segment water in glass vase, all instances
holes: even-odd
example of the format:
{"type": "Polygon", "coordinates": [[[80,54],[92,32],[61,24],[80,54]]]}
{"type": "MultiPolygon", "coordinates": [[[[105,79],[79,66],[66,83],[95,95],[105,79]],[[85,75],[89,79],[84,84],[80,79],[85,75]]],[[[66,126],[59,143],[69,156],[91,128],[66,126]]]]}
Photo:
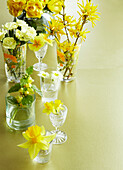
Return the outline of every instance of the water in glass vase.
{"type": "Polygon", "coordinates": [[[58,95],[58,91],[55,87],[54,84],[50,84],[46,83],[46,85],[44,82],[42,89],[43,96],[42,99],[43,102],[48,102],[56,100],[58,95]]]}

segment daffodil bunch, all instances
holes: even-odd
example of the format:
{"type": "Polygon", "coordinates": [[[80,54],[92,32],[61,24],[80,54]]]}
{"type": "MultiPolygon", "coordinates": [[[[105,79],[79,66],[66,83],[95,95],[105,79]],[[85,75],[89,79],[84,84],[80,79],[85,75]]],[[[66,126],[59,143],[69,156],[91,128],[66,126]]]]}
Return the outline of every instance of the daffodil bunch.
{"type": "Polygon", "coordinates": [[[27,12],[26,13],[26,17],[29,18],[41,18],[41,16],[43,13],[43,11],[47,10],[53,12],[59,13],[62,10],[63,0],[35,0],[7,0],[7,4],[10,14],[14,16],[15,17],[17,17],[22,14],[23,11],[27,12]]]}
{"type": "Polygon", "coordinates": [[[76,57],[75,52],[78,56],[79,45],[79,43],[81,44],[86,38],[86,34],[90,32],[87,28],[85,30],[84,26],[88,23],[91,22],[93,28],[96,24],[94,23],[101,18],[97,15],[99,14],[97,11],[97,4],[96,6],[90,1],[92,0],[86,0],[86,2],[85,4],[83,0],[82,1],[80,4],[79,2],[77,3],[78,7],[78,11],[79,16],[78,20],[72,16],[68,15],[67,15],[65,10],[66,8],[65,4],[65,0],[63,0],[63,4],[62,9],[63,10],[58,13],[55,13],[53,18],[49,22],[49,26],[46,26],[46,30],[47,30],[49,35],[55,36],[58,48],[57,49],[57,55],[58,63],[60,67],[60,71],[63,71],[63,76],[66,76],[67,74],[68,80],[72,75],[73,65],[78,63],[74,63],[75,61],[75,56],[77,59],[78,57],[79,56],[76,57]]]}
{"type": "Polygon", "coordinates": [[[41,72],[37,75],[40,76],[42,78],[42,82],[44,82],[44,79],[49,79],[49,77],[52,81],[56,81],[57,83],[58,80],[62,81],[63,77],[61,73],[58,71],[51,71],[51,73],[50,73],[43,71],[39,71],[41,72]]]}
{"type": "Polygon", "coordinates": [[[12,95],[11,95],[7,97],[7,99],[10,103],[15,104],[19,106],[24,107],[31,105],[34,100],[33,93],[34,95],[34,92],[38,93],[41,97],[42,95],[42,94],[40,90],[34,85],[31,83],[35,81],[31,78],[30,74],[32,74],[33,70],[33,66],[30,66],[30,67],[26,69],[26,72],[20,80],[20,83],[16,83],[15,85],[10,88],[8,92],[9,94],[14,93],[13,97],[12,95]]]}
{"type": "Polygon", "coordinates": [[[48,115],[51,113],[58,115],[60,111],[60,110],[64,110],[64,107],[61,106],[63,106],[63,102],[62,104],[61,100],[57,100],[57,98],[55,101],[47,102],[44,104],[45,109],[44,107],[43,112],[44,113],[46,113],[48,115]]]}
{"type": "Polygon", "coordinates": [[[31,159],[34,159],[38,154],[40,150],[48,150],[49,148],[50,143],[56,136],[56,134],[46,135],[46,132],[44,126],[38,127],[40,126],[34,125],[36,126],[29,127],[28,130],[27,130],[24,132],[22,134],[27,141],[28,142],[19,145],[17,146],[24,148],[28,148],[28,151],[31,159]]]}

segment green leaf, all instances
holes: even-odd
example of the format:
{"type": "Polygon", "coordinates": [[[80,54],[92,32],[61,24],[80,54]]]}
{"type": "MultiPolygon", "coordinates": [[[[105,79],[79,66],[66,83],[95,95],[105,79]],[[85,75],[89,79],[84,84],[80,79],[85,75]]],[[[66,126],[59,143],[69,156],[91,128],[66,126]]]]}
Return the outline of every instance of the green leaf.
{"type": "Polygon", "coordinates": [[[31,105],[34,100],[33,97],[34,96],[28,95],[24,97],[23,96],[22,103],[24,105],[31,105]]]}
{"type": "Polygon", "coordinates": [[[31,86],[33,90],[41,96],[42,96],[42,94],[41,90],[36,87],[36,85],[33,85],[31,86]]]}
{"type": "Polygon", "coordinates": [[[20,83],[18,83],[16,84],[9,89],[8,93],[16,92],[19,91],[19,90],[21,87],[20,83]]]}
{"type": "Polygon", "coordinates": [[[22,78],[20,81],[20,85],[23,86],[28,83],[28,79],[22,78]]]}
{"type": "Polygon", "coordinates": [[[33,66],[31,66],[27,68],[26,71],[27,74],[30,75],[33,73],[33,66]]]}
{"type": "Polygon", "coordinates": [[[18,104],[17,99],[13,96],[8,96],[7,99],[8,102],[12,104],[18,104]]]}

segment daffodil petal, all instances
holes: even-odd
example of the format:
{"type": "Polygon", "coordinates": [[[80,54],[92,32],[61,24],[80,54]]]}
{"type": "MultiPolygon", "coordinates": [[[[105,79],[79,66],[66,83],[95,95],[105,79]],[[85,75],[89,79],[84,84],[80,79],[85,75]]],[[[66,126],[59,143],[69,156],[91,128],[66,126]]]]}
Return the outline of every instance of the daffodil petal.
{"type": "Polygon", "coordinates": [[[35,144],[31,145],[28,150],[29,154],[31,159],[34,159],[38,154],[40,150],[39,145],[38,146],[36,142],[35,144]]]}
{"type": "Polygon", "coordinates": [[[30,141],[27,141],[27,142],[17,145],[18,146],[24,148],[29,148],[31,146],[30,141]]]}
{"type": "Polygon", "coordinates": [[[45,135],[45,130],[44,126],[41,126],[41,135],[45,135]]]}
{"type": "Polygon", "coordinates": [[[26,133],[27,132],[23,132],[22,134],[26,140],[29,140],[29,138],[26,133]]]}

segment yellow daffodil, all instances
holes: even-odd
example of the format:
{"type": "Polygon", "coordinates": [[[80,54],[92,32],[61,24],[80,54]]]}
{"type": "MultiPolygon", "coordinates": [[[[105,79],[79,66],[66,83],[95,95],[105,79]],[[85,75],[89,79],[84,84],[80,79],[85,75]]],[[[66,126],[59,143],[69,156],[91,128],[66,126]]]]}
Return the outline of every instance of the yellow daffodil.
{"type": "Polygon", "coordinates": [[[17,146],[24,148],[28,148],[28,151],[31,159],[34,159],[38,154],[41,148],[42,151],[43,150],[48,150],[49,146],[49,143],[54,139],[56,135],[54,134],[48,135],[50,136],[45,136],[46,132],[45,134],[45,130],[44,126],[38,127],[40,126],[34,125],[36,126],[29,127],[28,130],[27,130],[24,132],[22,134],[27,141],[28,142],[19,145],[17,146]]]}
{"type": "Polygon", "coordinates": [[[46,113],[48,116],[52,111],[53,113],[53,106],[52,102],[47,102],[44,104],[45,108],[43,109],[43,113],[46,113]]]}
{"type": "Polygon", "coordinates": [[[62,5],[63,7],[64,1],[62,0],[50,0],[47,5],[49,9],[53,12],[58,13],[62,10],[62,5]]]}

